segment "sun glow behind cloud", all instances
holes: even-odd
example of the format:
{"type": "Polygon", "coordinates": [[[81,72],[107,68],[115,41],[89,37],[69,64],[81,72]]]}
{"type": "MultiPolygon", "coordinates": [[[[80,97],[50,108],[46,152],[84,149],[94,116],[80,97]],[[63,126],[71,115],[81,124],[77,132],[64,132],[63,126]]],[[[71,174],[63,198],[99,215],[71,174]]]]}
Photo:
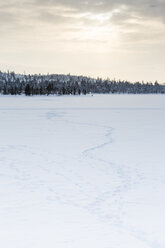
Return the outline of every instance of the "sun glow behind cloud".
{"type": "MultiPolygon", "coordinates": [[[[163,58],[165,54],[165,21],[163,15],[162,9],[165,8],[162,1],[162,6],[153,7],[153,1],[140,0],[141,5],[134,1],[104,1],[77,1],[51,0],[47,1],[41,0],[22,1],[16,0],[3,2],[0,0],[0,30],[1,34],[0,39],[1,44],[0,51],[0,63],[1,69],[13,69],[19,72],[63,73],[82,74],[94,76],[112,77],[131,80],[157,80],[164,81],[163,58]]],[[[156,0],[157,3],[161,3],[156,0]]]]}

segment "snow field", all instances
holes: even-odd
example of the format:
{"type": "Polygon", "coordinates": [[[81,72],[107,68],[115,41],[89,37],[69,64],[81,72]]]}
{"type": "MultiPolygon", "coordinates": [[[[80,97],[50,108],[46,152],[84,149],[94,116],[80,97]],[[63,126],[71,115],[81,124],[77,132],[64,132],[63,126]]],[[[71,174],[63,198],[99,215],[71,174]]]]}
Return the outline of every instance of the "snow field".
{"type": "Polygon", "coordinates": [[[1,96],[0,101],[0,125],[1,129],[0,140],[0,247],[7,248],[55,248],[82,248],[86,247],[105,248],[160,248],[165,247],[164,231],[165,227],[165,216],[164,212],[165,204],[164,192],[165,182],[164,152],[165,142],[165,99],[163,95],[93,95],[95,96],[45,97],[27,97],[21,96],[17,97],[1,96]]]}

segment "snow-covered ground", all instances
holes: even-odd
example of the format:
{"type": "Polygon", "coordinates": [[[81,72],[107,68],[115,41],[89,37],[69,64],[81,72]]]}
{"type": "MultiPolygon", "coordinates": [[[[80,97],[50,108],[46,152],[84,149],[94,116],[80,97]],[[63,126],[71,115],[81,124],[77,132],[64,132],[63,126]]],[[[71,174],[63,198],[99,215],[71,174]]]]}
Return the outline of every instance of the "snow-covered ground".
{"type": "Polygon", "coordinates": [[[41,97],[27,97],[19,96],[15,97],[1,96],[0,101],[0,247],[5,248],[114,248],[165,248],[165,242],[165,145],[165,95],[93,95],[95,96],[41,97]]]}

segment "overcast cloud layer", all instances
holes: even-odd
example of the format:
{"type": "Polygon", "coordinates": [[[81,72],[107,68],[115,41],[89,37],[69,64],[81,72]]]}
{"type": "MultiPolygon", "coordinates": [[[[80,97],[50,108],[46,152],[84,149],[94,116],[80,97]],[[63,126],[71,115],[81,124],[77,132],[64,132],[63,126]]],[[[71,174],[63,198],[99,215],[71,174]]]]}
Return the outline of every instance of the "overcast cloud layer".
{"type": "Polygon", "coordinates": [[[135,81],[138,80],[148,80],[164,82],[164,70],[163,65],[165,53],[165,0],[128,0],[124,1],[118,0],[105,0],[99,1],[90,0],[86,1],[48,0],[31,0],[27,1],[9,0],[4,1],[0,0],[0,56],[0,62],[1,70],[11,69],[20,72],[63,73],[82,74],[94,76],[113,77],[135,81]]]}

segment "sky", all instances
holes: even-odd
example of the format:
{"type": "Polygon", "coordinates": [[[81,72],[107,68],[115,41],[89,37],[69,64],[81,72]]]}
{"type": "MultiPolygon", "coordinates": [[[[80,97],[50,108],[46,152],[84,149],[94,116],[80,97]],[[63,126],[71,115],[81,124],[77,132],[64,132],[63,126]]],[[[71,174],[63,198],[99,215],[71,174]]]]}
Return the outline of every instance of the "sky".
{"type": "Polygon", "coordinates": [[[165,72],[164,68],[165,50],[165,0],[70,0],[0,0],[0,71],[10,70],[19,73],[59,73],[97,77],[126,80],[133,82],[145,80],[144,82],[157,80],[161,83],[165,83],[165,72]]]}

